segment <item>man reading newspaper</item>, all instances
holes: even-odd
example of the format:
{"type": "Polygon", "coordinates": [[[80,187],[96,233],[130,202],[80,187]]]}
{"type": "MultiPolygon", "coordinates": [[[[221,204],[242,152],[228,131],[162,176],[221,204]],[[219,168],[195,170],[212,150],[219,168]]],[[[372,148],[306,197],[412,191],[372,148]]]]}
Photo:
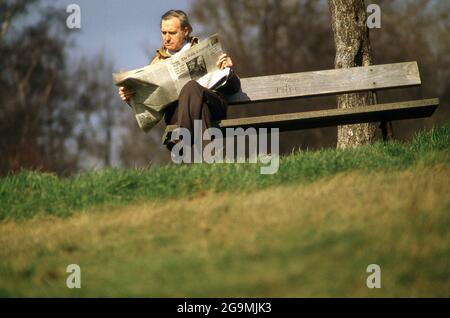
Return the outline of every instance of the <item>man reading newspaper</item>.
{"type": "MultiPolygon", "coordinates": [[[[227,106],[225,95],[233,94],[240,90],[240,80],[233,70],[233,63],[231,58],[226,54],[221,54],[218,58],[216,65],[221,70],[229,68],[230,71],[225,84],[214,90],[206,88],[195,81],[207,71],[203,68],[205,64],[201,56],[188,62],[188,67],[191,80],[188,81],[182,88],[179,94],[177,101],[171,103],[164,108],[164,120],[167,125],[182,127],[188,129],[192,136],[194,136],[194,120],[202,120],[202,131],[212,126],[212,122],[226,118],[227,106]]],[[[189,49],[198,43],[198,39],[191,36],[192,29],[187,16],[182,10],[170,10],[162,16],[160,24],[163,46],[156,51],[156,55],[152,61],[151,65],[164,61],[189,49]]],[[[119,94],[122,100],[128,103],[135,93],[133,89],[123,87],[119,87],[119,94]]],[[[170,141],[166,140],[166,145],[169,150],[180,140],[170,141]]],[[[194,143],[193,138],[191,138],[191,145],[194,143]]]]}

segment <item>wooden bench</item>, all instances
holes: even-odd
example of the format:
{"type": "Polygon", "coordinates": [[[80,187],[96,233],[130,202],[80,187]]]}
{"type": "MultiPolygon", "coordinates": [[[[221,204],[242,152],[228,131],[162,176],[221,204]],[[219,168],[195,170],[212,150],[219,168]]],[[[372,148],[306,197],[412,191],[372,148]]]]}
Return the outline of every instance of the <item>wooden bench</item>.
{"type": "MultiPolygon", "coordinates": [[[[365,91],[375,91],[394,88],[420,86],[421,82],[417,62],[400,63],[318,71],[275,75],[247,78],[241,78],[241,84],[242,88],[240,92],[228,97],[229,106],[271,101],[276,101],[315,96],[332,95],[365,91]]],[[[440,101],[436,98],[419,100],[405,101],[346,109],[333,109],[251,117],[231,119],[226,119],[213,124],[222,129],[240,127],[263,127],[270,128],[277,127],[281,130],[304,129],[331,126],[370,122],[382,122],[432,116],[440,101]]],[[[170,138],[167,129],[163,140],[170,138]]]]}

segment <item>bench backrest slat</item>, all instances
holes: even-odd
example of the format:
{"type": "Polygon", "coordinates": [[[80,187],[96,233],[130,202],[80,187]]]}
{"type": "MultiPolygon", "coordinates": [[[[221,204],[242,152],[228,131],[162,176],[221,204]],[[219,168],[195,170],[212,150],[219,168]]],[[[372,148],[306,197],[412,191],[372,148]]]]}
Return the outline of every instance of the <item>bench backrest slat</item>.
{"type": "Polygon", "coordinates": [[[237,104],[253,103],[258,102],[312,96],[348,93],[362,91],[414,86],[420,85],[421,83],[417,61],[400,63],[379,65],[374,65],[366,67],[359,67],[308,72],[275,75],[247,78],[241,78],[242,91],[229,97],[228,101],[230,105],[237,104]]]}

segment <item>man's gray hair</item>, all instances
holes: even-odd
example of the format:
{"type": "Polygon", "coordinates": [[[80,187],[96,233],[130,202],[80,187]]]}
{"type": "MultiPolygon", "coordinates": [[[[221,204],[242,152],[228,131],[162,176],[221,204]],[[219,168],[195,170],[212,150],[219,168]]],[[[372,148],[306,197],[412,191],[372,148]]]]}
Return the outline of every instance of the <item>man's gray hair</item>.
{"type": "Polygon", "coordinates": [[[190,23],[186,13],[184,11],[180,10],[170,10],[168,11],[162,15],[161,20],[168,20],[172,18],[173,17],[178,18],[180,22],[181,29],[184,30],[185,27],[187,27],[189,31],[189,35],[192,31],[192,27],[190,23]]]}

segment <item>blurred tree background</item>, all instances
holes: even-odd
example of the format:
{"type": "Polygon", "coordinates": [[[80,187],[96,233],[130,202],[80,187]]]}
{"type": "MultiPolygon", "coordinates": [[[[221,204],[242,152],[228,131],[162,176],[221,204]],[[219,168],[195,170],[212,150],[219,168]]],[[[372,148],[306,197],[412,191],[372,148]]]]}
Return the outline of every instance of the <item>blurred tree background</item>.
{"type": "Polygon", "coordinates": [[[0,22],[2,26],[0,44],[0,101],[1,105],[0,118],[0,174],[11,172],[24,168],[51,171],[65,175],[76,172],[86,167],[102,167],[111,165],[112,132],[116,127],[116,114],[120,104],[111,88],[111,74],[114,68],[107,60],[107,56],[101,56],[81,61],[78,65],[69,60],[68,49],[73,48],[72,37],[66,26],[67,13],[61,8],[42,6],[39,1],[8,1],[0,1],[0,22]]]}
{"type": "MultiPolygon", "coordinates": [[[[70,60],[67,50],[74,47],[72,40],[76,33],[67,31],[65,8],[43,7],[39,0],[0,0],[0,175],[24,168],[50,171],[65,175],[88,169],[112,166],[127,167],[145,167],[170,163],[169,154],[159,142],[164,127],[162,123],[146,135],[139,130],[130,109],[119,100],[111,79],[111,73],[116,70],[106,52],[74,62],[70,60]]],[[[219,32],[224,48],[233,58],[238,74],[242,77],[320,70],[333,68],[335,52],[327,0],[236,0],[230,1],[208,0],[193,0],[188,12],[196,28],[193,33],[202,37],[219,32]]],[[[365,2],[381,5],[381,29],[370,29],[374,64],[391,63],[418,60],[423,84],[421,89],[415,88],[385,91],[378,94],[379,102],[424,98],[438,96],[442,103],[432,118],[393,122],[395,138],[406,139],[422,128],[428,128],[449,120],[450,84],[450,3],[446,1],[422,0],[375,0],[365,2]]],[[[320,97],[279,103],[275,102],[230,107],[229,117],[250,116],[336,107],[335,97],[320,97]]],[[[296,149],[313,149],[336,146],[336,127],[280,133],[280,148],[283,154],[296,149]]],[[[159,21],[155,21],[155,28],[159,27],[159,21]]]]}
{"type": "MultiPolygon", "coordinates": [[[[218,31],[227,52],[233,57],[238,74],[245,77],[293,72],[300,72],[334,68],[335,51],[327,1],[323,0],[265,0],[255,1],[237,0],[231,1],[209,0],[196,0],[192,7],[191,14],[195,22],[201,26],[203,37],[218,31]]],[[[432,118],[397,121],[393,123],[395,138],[400,139],[410,138],[419,128],[427,128],[445,121],[449,118],[450,48],[450,3],[446,1],[422,0],[398,0],[366,1],[366,5],[377,4],[381,7],[381,29],[370,29],[370,39],[372,46],[373,64],[393,63],[407,61],[418,61],[423,84],[421,88],[414,88],[385,91],[378,93],[379,103],[398,100],[409,100],[438,96],[442,103],[432,118]]],[[[230,110],[229,116],[251,116],[281,112],[288,112],[332,108],[336,107],[335,97],[305,99],[280,103],[275,102],[242,106],[233,106],[230,110]]],[[[333,127],[280,133],[280,151],[288,154],[293,148],[312,149],[336,146],[337,129],[333,127]]]]}

